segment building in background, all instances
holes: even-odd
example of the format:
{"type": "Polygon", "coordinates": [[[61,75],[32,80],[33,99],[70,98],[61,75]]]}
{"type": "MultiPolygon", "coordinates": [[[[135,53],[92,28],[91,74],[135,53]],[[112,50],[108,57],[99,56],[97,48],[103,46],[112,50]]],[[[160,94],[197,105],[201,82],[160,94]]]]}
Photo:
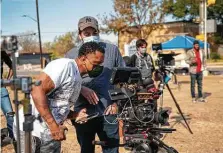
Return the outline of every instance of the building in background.
{"type": "MultiPolygon", "coordinates": [[[[161,24],[160,25],[160,26],[152,31],[148,37],[149,38],[145,38],[148,44],[148,51],[152,51],[151,50],[152,43],[153,44],[161,43],[167,41],[176,36],[176,34],[186,34],[191,36],[194,37],[199,34],[199,25],[196,23],[194,23],[186,21],[178,21],[176,22],[169,22],[161,24]]],[[[125,55],[127,51],[124,50],[128,49],[128,45],[130,44],[130,48],[133,48],[132,45],[134,41],[134,40],[138,39],[138,35],[137,30],[133,30],[138,28],[136,27],[128,27],[134,32],[128,32],[131,30],[120,31],[118,34],[118,46],[120,50],[122,55],[125,55]]],[[[144,29],[149,28],[148,26],[144,25],[143,28],[144,29]]]]}
{"type": "MultiPolygon", "coordinates": [[[[18,65],[29,64],[36,65],[40,65],[40,53],[20,53],[18,59],[17,58],[17,63],[18,65]]],[[[51,53],[42,53],[43,60],[44,58],[48,64],[51,60],[51,53]]]]}

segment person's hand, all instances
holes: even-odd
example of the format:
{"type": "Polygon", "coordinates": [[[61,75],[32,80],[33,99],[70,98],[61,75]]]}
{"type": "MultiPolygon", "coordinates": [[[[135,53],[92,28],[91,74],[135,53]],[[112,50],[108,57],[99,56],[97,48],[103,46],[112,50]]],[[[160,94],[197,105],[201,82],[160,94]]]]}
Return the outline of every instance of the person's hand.
{"type": "Polygon", "coordinates": [[[59,141],[66,140],[65,130],[66,132],[68,130],[66,126],[60,125],[58,127],[58,125],[54,127],[51,127],[50,129],[52,138],[55,140],[59,141]]]}
{"type": "Polygon", "coordinates": [[[197,62],[196,58],[192,58],[191,62],[194,64],[198,63],[197,62]]]}
{"type": "Polygon", "coordinates": [[[75,122],[82,124],[87,122],[88,113],[87,115],[86,111],[86,108],[83,109],[79,112],[77,113],[76,117],[75,122]]]}
{"type": "Polygon", "coordinates": [[[118,107],[116,103],[113,104],[108,106],[104,113],[105,113],[105,115],[113,114],[117,114],[118,110],[118,107]]]}
{"type": "Polygon", "coordinates": [[[10,69],[8,74],[7,79],[8,80],[12,79],[13,75],[13,71],[14,70],[10,69]]]}
{"type": "Polygon", "coordinates": [[[131,84],[133,85],[128,85],[128,89],[131,89],[129,90],[134,91],[136,87],[136,85],[131,84]]]}
{"type": "Polygon", "coordinates": [[[159,72],[155,71],[153,74],[154,81],[160,81],[161,80],[161,76],[160,76],[159,72]]]}
{"type": "Polygon", "coordinates": [[[92,89],[85,87],[82,86],[81,93],[88,101],[89,103],[95,105],[96,103],[97,105],[99,100],[98,97],[94,91],[92,89]]]}

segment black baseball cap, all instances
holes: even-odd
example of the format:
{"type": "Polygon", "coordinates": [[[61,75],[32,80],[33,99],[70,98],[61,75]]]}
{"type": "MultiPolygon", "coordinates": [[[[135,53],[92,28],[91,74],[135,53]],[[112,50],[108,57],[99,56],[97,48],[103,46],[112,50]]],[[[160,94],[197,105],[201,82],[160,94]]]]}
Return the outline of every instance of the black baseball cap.
{"type": "Polygon", "coordinates": [[[194,40],[193,45],[198,44],[199,44],[199,41],[198,40],[194,40]]]}

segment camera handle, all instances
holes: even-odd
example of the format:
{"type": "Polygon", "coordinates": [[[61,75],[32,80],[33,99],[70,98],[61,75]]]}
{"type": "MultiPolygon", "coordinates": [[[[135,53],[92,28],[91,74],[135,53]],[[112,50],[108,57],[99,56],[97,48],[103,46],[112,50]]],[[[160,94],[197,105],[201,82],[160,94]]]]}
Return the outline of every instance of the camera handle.
{"type": "Polygon", "coordinates": [[[178,153],[178,151],[172,147],[171,147],[167,145],[156,137],[149,133],[148,132],[148,137],[150,137],[152,141],[153,142],[158,146],[161,148],[165,149],[168,153],[178,153]]]}

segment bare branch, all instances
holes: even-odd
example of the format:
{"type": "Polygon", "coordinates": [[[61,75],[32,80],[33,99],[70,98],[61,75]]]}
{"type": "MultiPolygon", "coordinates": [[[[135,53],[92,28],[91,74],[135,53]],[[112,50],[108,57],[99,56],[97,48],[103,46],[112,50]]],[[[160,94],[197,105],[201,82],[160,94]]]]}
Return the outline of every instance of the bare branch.
{"type": "Polygon", "coordinates": [[[151,33],[151,31],[155,28],[148,28],[146,31],[142,29],[144,25],[148,25],[149,27],[158,26],[156,25],[151,25],[154,23],[160,23],[164,18],[164,14],[161,3],[165,0],[156,0],[158,1],[150,0],[113,0],[114,4],[113,6],[114,12],[109,14],[109,15],[104,14],[100,19],[102,22],[104,26],[101,27],[101,31],[105,33],[109,33],[113,32],[116,33],[120,31],[125,31],[129,33],[134,33],[137,35],[141,35],[148,37],[147,33],[151,33]]]}

